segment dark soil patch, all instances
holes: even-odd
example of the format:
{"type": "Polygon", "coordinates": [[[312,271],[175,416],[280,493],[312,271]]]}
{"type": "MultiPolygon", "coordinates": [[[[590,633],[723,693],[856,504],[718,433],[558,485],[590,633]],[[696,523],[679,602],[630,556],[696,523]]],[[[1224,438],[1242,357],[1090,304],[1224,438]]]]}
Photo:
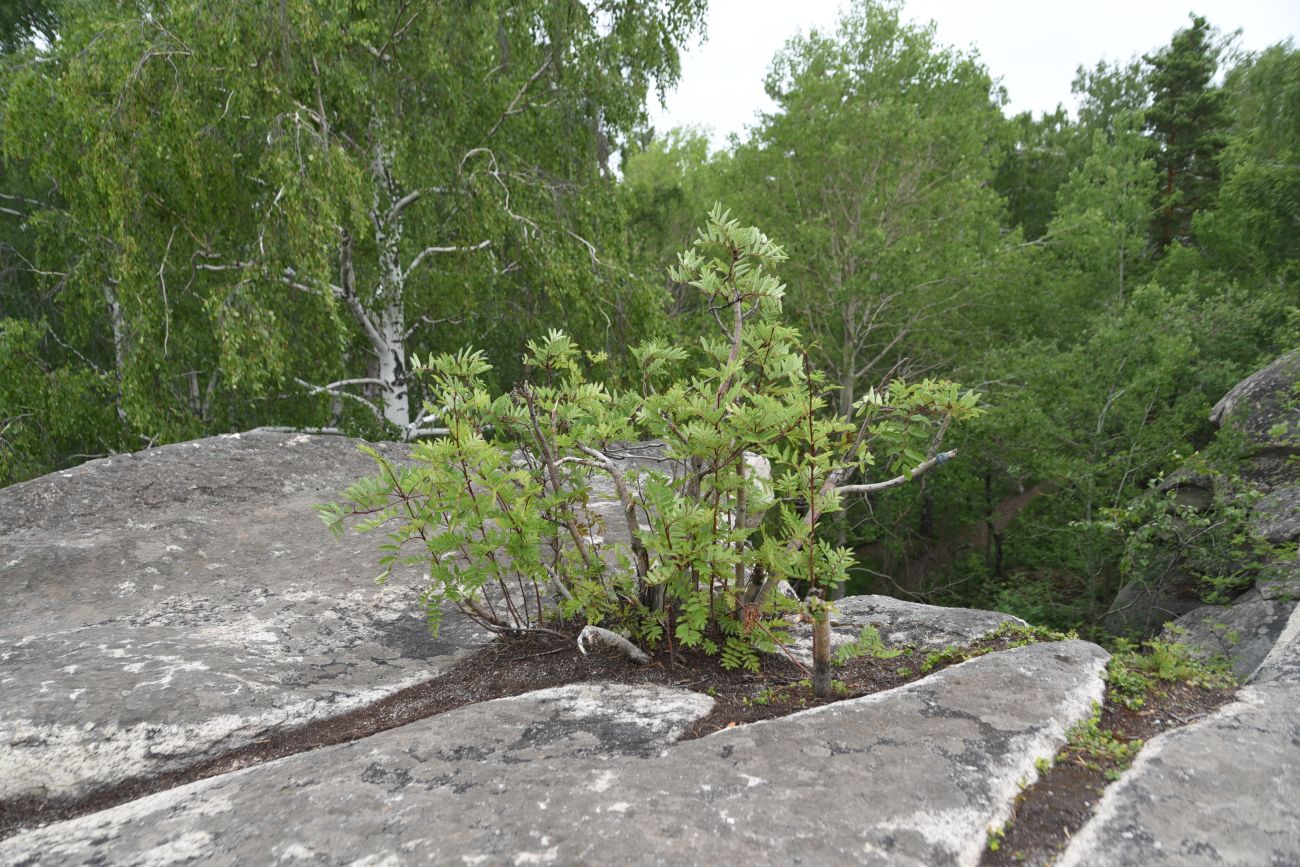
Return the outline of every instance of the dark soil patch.
{"type": "Polygon", "coordinates": [[[802,709],[893,688],[971,656],[1011,647],[1015,639],[1004,637],[984,639],[959,652],[948,653],[925,664],[924,655],[908,651],[892,659],[858,658],[834,671],[841,685],[832,699],[821,700],[814,697],[805,672],[787,657],[767,657],[760,672],[722,669],[718,659],[693,651],[680,652],[672,663],[662,651],[647,665],[636,665],[614,649],[600,648],[580,656],[572,639],[539,633],[495,641],[468,655],[447,672],[360,709],[299,727],[160,775],[131,778],[76,798],[31,798],[0,800],[0,839],[37,826],[81,816],[192,782],[309,750],[354,740],[464,706],[559,685],[600,680],[686,688],[715,697],[714,710],[683,735],[688,740],[731,726],[782,716],[802,709]]]}
{"type": "MultiPolygon", "coordinates": [[[[1032,785],[1018,795],[1011,818],[996,850],[985,850],[980,867],[1001,867],[1005,865],[1050,865],[1061,853],[1073,835],[1091,818],[1106,786],[1127,766],[1123,762],[1095,754],[1083,754],[1068,748],[1058,755],[1058,761],[1032,785]]],[[[1234,699],[1234,689],[1209,689],[1182,682],[1171,682],[1148,691],[1143,708],[1135,711],[1113,701],[1108,695],[1097,727],[1111,731],[1119,742],[1145,741],[1160,733],[1189,724],[1234,699]]]]}

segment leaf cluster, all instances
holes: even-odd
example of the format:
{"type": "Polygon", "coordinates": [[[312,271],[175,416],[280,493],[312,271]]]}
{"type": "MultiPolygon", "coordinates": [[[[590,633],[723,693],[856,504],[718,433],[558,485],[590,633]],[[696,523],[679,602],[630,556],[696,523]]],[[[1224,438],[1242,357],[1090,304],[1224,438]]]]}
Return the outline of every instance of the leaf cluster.
{"type": "MultiPolygon", "coordinates": [[[[826,598],[849,577],[853,554],[819,535],[819,522],[842,509],[842,482],[881,464],[906,474],[933,459],[948,425],[979,414],[976,396],[948,382],[893,383],[860,399],[846,418],[830,410],[828,387],[799,346],[799,334],[779,320],[784,287],[771,270],[786,258],[783,249],[755,228],[743,226],[718,206],[676,268],[675,278],[699,291],[719,333],[703,339],[695,353],[654,339],[632,348],[641,376],[633,389],[610,388],[595,373],[607,361],[602,353],[587,353],[558,329],[526,345],[523,383],[495,396],[485,383],[492,368],[483,353],[471,350],[412,359],[429,395],[425,412],[442,420],[447,434],[414,447],[411,465],[399,467],[372,450],[380,472],[349,487],[342,502],[320,506],[321,517],[337,531],[351,518],[358,530],[387,530],[383,566],[422,565],[430,571],[424,598],[435,630],[444,603],[451,603],[494,632],[507,633],[584,623],[607,626],[648,647],[684,646],[719,655],[724,667],[758,669],[761,656],[785,641],[790,624],[783,616],[800,607],[826,617],[826,598]],[[772,591],[782,582],[802,589],[802,603],[772,591]],[[677,372],[694,359],[693,372],[677,372]]],[[[846,653],[888,655],[876,635],[865,633],[846,653]]]]}

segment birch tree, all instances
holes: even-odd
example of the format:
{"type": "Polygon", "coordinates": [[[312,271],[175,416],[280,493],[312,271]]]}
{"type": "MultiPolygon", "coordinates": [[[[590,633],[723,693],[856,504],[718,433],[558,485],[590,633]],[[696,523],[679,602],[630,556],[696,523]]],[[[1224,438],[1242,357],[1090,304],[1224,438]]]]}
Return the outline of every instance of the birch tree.
{"type": "MultiPolygon", "coordinates": [[[[3,141],[9,161],[28,163],[54,194],[26,223],[41,234],[50,307],[76,319],[67,334],[115,372],[124,422],[148,438],[169,439],[253,423],[309,424],[362,418],[391,435],[414,436],[431,422],[411,410],[406,359],[452,339],[447,327],[570,309],[573,295],[605,296],[628,285],[611,281],[601,250],[606,157],[619,138],[643,118],[646,91],[674,80],[678,45],[694,31],[703,0],[669,0],[635,4],[557,0],[475,3],[325,0],[208,4],[192,1],[166,4],[69,3],[62,9],[58,40],[15,61],[7,89],[3,141]]],[[[581,333],[605,314],[586,309],[558,322],[581,333]]],[[[506,325],[495,334],[505,344],[518,332],[506,325]]]]}

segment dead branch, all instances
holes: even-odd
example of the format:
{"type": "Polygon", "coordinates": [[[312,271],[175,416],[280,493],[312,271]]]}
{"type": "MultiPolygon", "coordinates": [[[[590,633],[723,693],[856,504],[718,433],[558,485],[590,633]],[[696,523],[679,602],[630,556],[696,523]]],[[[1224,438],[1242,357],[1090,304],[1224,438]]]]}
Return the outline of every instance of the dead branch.
{"type": "Polygon", "coordinates": [[[587,625],[580,632],[577,641],[578,648],[583,655],[587,654],[586,645],[594,640],[618,650],[634,662],[644,665],[651,661],[651,657],[626,638],[605,628],[587,625]]]}

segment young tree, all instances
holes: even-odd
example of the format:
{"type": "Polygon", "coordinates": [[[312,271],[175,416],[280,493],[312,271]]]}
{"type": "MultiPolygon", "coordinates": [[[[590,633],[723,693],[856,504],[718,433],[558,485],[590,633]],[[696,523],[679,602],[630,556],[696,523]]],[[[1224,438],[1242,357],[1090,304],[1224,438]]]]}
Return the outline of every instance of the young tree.
{"type": "Polygon", "coordinates": [[[1080,65],[1071,89],[1077,100],[1077,114],[1080,127],[1086,132],[1103,134],[1109,143],[1116,134],[1116,123],[1122,118],[1142,117],[1150,101],[1150,89],[1141,60],[1134,59],[1126,63],[1101,61],[1090,69],[1080,65]]]}
{"type": "Polygon", "coordinates": [[[1126,113],[1111,120],[1108,132],[1094,131],[1092,154],[1070,176],[1059,193],[1056,213],[1048,233],[1054,251],[1065,259],[1059,278],[1068,286],[1075,287],[1075,297],[1066,302],[1072,310],[1097,309],[1097,303],[1123,302],[1130,291],[1145,275],[1147,235],[1152,215],[1152,201],[1156,188],[1156,174],[1141,127],[1141,116],[1126,113]]]}
{"type": "Polygon", "coordinates": [[[845,415],[829,411],[827,384],[800,350],[798,334],[778,320],[784,289],[772,272],[785,252],[755,228],[743,227],[717,208],[693,248],[682,255],[676,278],[703,293],[721,334],[705,343],[703,364],[686,380],[665,375],[688,354],[663,342],[646,342],[633,351],[643,373],[637,390],[617,392],[587,377],[588,358],[560,331],[527,345],[531,377],[512,392],[493,399],[481,380],[489,366],[481,353],[468,351],[427,360],[435,406],[449,426],[447,437],[415,446],[416,467],[399,470],[372,451],[381,473],[350,488],[343,503],[321,506],[322,518],[338,532],[348,516],[364,516],[363,530],[391,524],[386,562],[428,565],[432,582],[424,597],[434,629],[447,602],[501,635],[580,625],[579,644],[593,634],[622,647],[636,660],[649,660],[631,641],[652,647],[666,641],[720,655],[724,667],[759,667],[759,650],[776,650],[788,625],[779,616],[794,605],[772,590],[783,581],[803,587],[802,610],[814,623],[814,687],[818,696],[830,695],[829,595],[846,580],[852,554],[819,533],[824,518],[841,510],[844,497],[901,486],[954,456],[938,449],[950,424],[978,414],[977,397],[949,382],[891,383],[884,392],[870,391],[845,415]],[[592,475],[607,476],[617,492],[626,544],[609,543],[587,505],[592,475]],[[648,438],[663,443],[665,467],[643,472],[618,461],[648,438]],[[886,466],[899,474],[887,480],[852,484],[850,476],[886,466]],[[754,466],[768,461],[773,469],[769,482],[754,466]]]}

